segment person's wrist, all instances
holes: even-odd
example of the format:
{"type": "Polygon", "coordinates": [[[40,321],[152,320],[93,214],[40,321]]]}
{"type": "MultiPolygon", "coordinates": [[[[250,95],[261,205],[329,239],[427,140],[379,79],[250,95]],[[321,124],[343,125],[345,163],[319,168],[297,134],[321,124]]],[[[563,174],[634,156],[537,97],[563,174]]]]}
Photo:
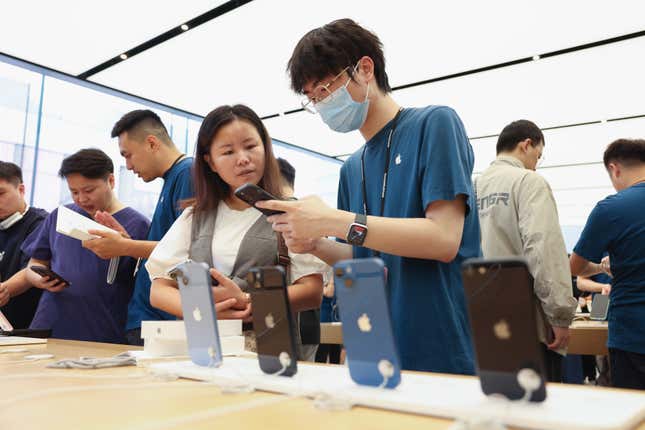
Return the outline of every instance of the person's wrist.
{"type": "Polygon", "coordinates": [[[336,212],[332,221],[333,221],[330,225],[335,227],[335,231],[333,231],[330,235],[344,240],[346,239],[348,231],[351,225],[354,221],[356,215],[354,213],[346,211],[336,210],[336,212]]]}

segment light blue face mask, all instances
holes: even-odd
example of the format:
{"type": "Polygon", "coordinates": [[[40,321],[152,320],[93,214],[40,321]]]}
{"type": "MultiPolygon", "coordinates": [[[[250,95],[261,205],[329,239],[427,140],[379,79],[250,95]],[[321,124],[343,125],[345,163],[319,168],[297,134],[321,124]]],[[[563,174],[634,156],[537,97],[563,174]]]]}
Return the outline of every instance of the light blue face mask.
{"type": "Polygon", "coordinates": [[[336,90],[323,100],[316,104],[315,108],[319,113],[326,124],[334,131],[345,133],[359,129],[365,123],[369,105],[368,94],[369,96],[369,84],[364,102],[357,102],[353,100],[347,88],[351,78],[347,83],[336,90]]]}

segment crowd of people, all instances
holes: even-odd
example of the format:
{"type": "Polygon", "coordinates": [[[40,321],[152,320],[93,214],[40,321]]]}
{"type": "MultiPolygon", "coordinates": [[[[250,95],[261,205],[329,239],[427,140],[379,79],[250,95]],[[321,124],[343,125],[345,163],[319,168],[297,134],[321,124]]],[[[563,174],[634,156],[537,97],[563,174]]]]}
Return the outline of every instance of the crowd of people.
{"type": "MultiPolygon", "coordinates": [[[[299,359],[315,359],[317,319],[332,320],[337,312],[328,268],[343,259],[380,256],[387,269],[387,296],[398,351],[403,369],[473,375],[476,369],[460,266],[467,258],[525,257],[533,277],[539,336],[549,381],[562,381],[562,365],[577,304],[573,297],[572,276],[578,276],[579,288],[610,295],[608,348],[612,382],[617,387],[645,389],[645,159],[645,140],[620,139],[608,145],[602,159],[616,193],[597,203],[572,254],[568,257],[558,219],[557,207],[549,184],[536,170],[547,142],[539,126],[528,120],[513,121],[499,133],[494,163],[473,181],[474,154],[463,123],[456,112],[447,106],[401,107],[392,96],[380,38],[347,18],[311,30],[299,40],[287,65],[293,91],[303,96],[303,109],[319,116],[332,130],[342,133],[359,130],[366,143],[341,166],[337,208],[329,207],[316,195],[293,200],[293,168],[275,158],[267,128],[251,107],[222,105],[210,112],[201,123],[193,158],[180,153],[156,113],[139,109],[125,114],[111,130],[128,168],[146,182],[162,177],[163,187],[151,221],[119,201],[114,192],[114,162],[100,149],[84,149],[64,159],[58,174],[65,179],[74,203],[65,206],[116,231],[91,231],[95,239],[80,241],[56,232],[58,209],[49,213],[27,205],[20,167],[8,162],[0,162],[0,306],[15,328],[51,329],[55,338],[141,344],[141,321],[182,318],[181,304],[176,282],[167,273],[188,258],[208,264],[214,281],[213,294],[218,318],[250,319],[252,310],[244,274],[253,266],[281,264],[288,268],[288,295],[292,310],[300,316],[299,359]],[[280,199],[258,203],[258,207],[284,212],[268,217],[235,196],[234,189],[246,183],[256,184],[280,199]],[[114,283],[105,282],[110,258],[121,257],[114,283]],[[61,275],[67,282],[36,274],[31,266],[44,266],[61,275]],[[598,286],[589,277],[606,273],[606,286],[598,286]]],[[[326,346],[319,351],[320,360],[340,353],[326,346]]]]}

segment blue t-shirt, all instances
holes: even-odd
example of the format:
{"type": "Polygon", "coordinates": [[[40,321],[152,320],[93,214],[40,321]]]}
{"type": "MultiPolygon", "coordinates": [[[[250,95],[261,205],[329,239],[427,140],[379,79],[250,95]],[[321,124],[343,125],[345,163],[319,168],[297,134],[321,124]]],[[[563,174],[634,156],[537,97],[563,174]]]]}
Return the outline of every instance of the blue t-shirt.
{"type": "MultiPolygon", "coordinates": [[[[182,212],[180,205],[181,201],[188,199],[194,196],[191,173],[193,158],[189,157],[180,161],[163,175],[164,182],[157,205],[155,209],[147,238],[150,241],[160,241],[182,212]]],[[[136,277],[135,290],[128,309],[127,331],[141,327],[141,321],[150,320],[176,320],[175,316],[155,308],[150,305],[150,295],[151,281],[145,266],[147,260],[143,259],[139,264],[136,277]]]]}
{"type": "MultiPolygon", "coordinates": [[[[30,235],[23,245],[22,250],[32,258],[49,261],[51,269],[71,283],[67,288],[55,294],[44,290],[30,328],[51,329],[54,338],[114,343],[125,343],[125,327],[128,303],[131,297],[134,285],[134,272],[136,260],[130,257],[120,257],[117,274],[113,284],[107,284],[107,276],[109,261],[99,258],[92,252],[82,247],[81,241],[56,232],[57,208],[45,220],[34,234],[30,235]]],[[[133,239],[144,239],[150,223],[147,218],[128,206],[112,215],[123,226],[133,239]]],[[[65,206],[87,218],[91,217],[78,206],[73,204],[65,206]]]]}
{"type": "MultiPolygon", "coordinates": [[[[451,108],[440,106],[431,107],[406,109],[401,112],[392,140],[386,199],[383,216],[394,218],[424,218],[426,208],[430,203],[441,200],[453,200],[461,194],[467,197],[463,237],[457,257],[451,263],[381,254],[388,271],[388,295],[393,327],[403,369],[452,373],[474,374],[474,363],[470,332],[460,268],[463,259],[481,256],[479,224],[471,178],[474,161],[474,155],[461,120],[451,108]]],[[[392,120],[365,144],[365,171],[369,215],[379,215],[387,139],[392,125],[392,120]]],[[[340,209],[356,213],[363,213],[363,202],[361,186],[361,148],[348,159],[341,169],[338,203],[340,209]]],[[[364,258],[374,255],[370,249],[354,246],[353,258],[364,258]]]]}
{"type": "Polygon", "coordinates": [[[645,354],[645,215],[645,183],[640,183],[608,197],[598,203],[591,213],[574,251],[578,255],[592,262],[599,263],[605,251],[609,253],[613,278],[608,314],[608,347],[636,353],[645,354]]]}

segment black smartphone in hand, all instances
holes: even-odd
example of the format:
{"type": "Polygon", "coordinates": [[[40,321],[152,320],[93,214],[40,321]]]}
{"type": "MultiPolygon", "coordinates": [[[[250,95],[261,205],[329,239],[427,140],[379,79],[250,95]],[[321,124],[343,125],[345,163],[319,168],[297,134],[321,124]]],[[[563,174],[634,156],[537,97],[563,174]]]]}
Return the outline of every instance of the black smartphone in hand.
{"type": "Polygon", "coordinates": [[[283,211],[279,211],[267,209],[259,208],[255,206],[258,201],[275,200],[280,200],[260,187],[250,183],[248,183],[241,186],[235,190],[235,195],[242,200],[254,207],[265,215],[270,216],[284,213],[283,211]]]}
{"type": "Polygon", "coordinates": [[[71,285],[67,280],[55,272],[48,268],[43,266],[32,265],[28,268],[43,277],[47,277],[51,280],[57,280],[68,285],[71,285]]]}

